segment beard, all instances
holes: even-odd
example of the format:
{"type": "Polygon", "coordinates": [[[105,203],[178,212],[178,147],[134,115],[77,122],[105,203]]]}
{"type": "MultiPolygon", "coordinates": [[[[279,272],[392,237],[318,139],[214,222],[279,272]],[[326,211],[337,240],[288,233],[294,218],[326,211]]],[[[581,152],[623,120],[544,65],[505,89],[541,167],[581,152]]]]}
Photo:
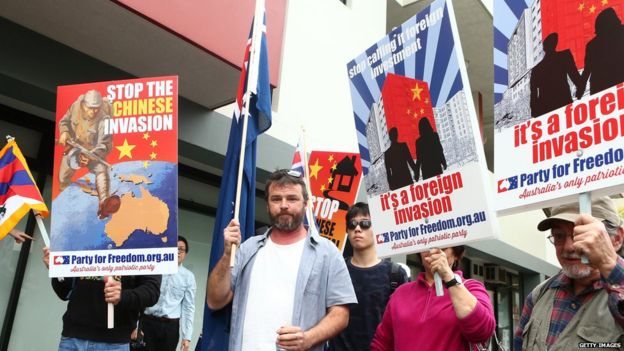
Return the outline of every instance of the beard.
{"type": "Polygon", "coordinates": [[[272,226],[284,232],[292,232],[296,230],[300,226],[303,221],[304,209],[301,213],[297,214],[298,213],[281,212],[276,215],[270,214],[270,221],[272,226]]]}
{"type": "MultiPolygon", "coordinates": [[[[589,277],[592,273],[592,268],[587,265],[583,264],[579,264],[563,265],[562,263],[562,270],[563,274],[572,279],[581,279],[589,277]]],[[[580,259],[580,256],[574,253],[575,254],[563,254],[563,258],[574,259],[580,259]]]]}

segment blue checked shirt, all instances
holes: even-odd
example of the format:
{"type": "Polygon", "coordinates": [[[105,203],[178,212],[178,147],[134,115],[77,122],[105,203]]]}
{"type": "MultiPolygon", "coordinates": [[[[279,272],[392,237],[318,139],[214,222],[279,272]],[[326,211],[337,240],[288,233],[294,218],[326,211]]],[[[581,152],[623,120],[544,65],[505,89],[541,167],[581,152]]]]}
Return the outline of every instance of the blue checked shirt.
{"type": "Polygon", "coordinates": [[[146,309],[145,314],[159,317],[176,318],[180,318],[180,332],[183,340],[191,340],[195,307],[194,304],[196,288],[196,282],[193,273],[180,264],[177,274],[162,276],[161,291],[159,300],[155,305],[146,309]]]}
{"type": "MultiPolygon", "coordinates": [[[[297,278],[293,311],[292,325],[301,327],[304,331],[313,327],[324,318],[329,307],[339,305],[348,305],[358,302],[354,290],[344,259],[336,247],[332,242],[315,232],[309,232],[304,246],[297,278]]],[[[249,292],[250,277],[256,254],[265,244],[269,234],[268,230],[264,235],[251,237],[242,243],[236,254],[236,263],[231,272],[231,289],[234,293],[229,347],[229,351],[240,351],[242,347],[242,337],[247,299],[249,292]]],[[[321,351],[325,349],[322,344],[309,350],[313,351],[321,351]]]]}
{"type": "MultiPolygon", "coordinates": [[[[603,289],[607,289],[609,294],[608,301],[608,306],[615,322],[624,327],[624,315],[621,314],[618,308],[618,303],[624,300],[624,258],[618,257],[617,264],[607,279],[600,279],[596,281],[579,294],[575,295],[571,279],[561,273],[553,278],[549,285],[548,289],[556,289],[555,297],[550,322],[548,336],[546,342],[548,346],[554,345],[558,337],[583,304],[591,300],[591,298],[603,289]]],[[[516,329],[514,337],[514,350],[522,350],[522,336],[523,330],[530,318],[533,310],[534,304],[530,294],[527,298],[524,305],[518,328],[516,329]]]]}

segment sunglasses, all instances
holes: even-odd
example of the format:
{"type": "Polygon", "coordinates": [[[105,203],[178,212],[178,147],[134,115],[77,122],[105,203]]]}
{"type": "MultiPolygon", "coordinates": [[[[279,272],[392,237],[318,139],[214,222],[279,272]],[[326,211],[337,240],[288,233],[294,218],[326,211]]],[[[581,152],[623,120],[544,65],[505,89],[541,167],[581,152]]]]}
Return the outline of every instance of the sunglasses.
{"type": "Polygon", "coordinates": [[[372,224],[370,220],[365,219],[358,222],[357,220],[353,219],[347,222],[347,229],[351,230],[355,229],[359,224],[360,228],[365,230],[370,228],[372,224]]]}
{"type": "Polygon", "coordinates": [[[301,178],[302,177],[302,173],[299,171],[291,169],[282,169],[275,172],[282,175],[286,175],[297,178],[301,178]]]}

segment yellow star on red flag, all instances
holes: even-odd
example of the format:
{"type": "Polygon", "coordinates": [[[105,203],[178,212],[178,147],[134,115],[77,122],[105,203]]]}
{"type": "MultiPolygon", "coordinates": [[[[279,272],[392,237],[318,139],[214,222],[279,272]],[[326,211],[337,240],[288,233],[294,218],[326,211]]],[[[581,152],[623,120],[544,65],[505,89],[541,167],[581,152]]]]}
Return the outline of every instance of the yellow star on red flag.
{"type": "Polygon", "coordinates": [[[156,140],[152,140],[150,144],[152,147],[156,147],[158,144],[156,140]]]}
{"type": "Polygon", "coordinates": [[[317,157],[315,164],[309,166],[310,168],[310,178],[315,177],[313,178],[318,179],[318,175],[319,171],[324,167],[319,165],[319,161],[317,157]]]}
{"type": "Polygon", "coordinates": [[[424,88],[419,87],[418,82],[415,87],[411,89],[412,93],[413,93],[412,98],[412,100],[417,100],[415,99],[421,100],[421,96],[420,95],[423,89],[424,88]]]}
{"type": "Polygon", "coordinates": [[[135,145],[129,145],[127,139],[124,139],[124,143],[120,146],[116,146],[116,149],[118,149],[120,153],[119,155],[119,159],[121,159],[125,156],[126,156],[131,159],[132,159],[132,155],[131,151],[137,146],[135,145]]]}

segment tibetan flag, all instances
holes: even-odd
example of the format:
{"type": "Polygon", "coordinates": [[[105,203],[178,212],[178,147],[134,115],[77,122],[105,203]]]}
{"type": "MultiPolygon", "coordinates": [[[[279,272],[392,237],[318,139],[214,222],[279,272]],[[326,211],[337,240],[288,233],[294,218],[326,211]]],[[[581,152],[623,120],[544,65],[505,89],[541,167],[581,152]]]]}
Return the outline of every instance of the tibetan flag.
{"type": "Polygon", "coordinates": [[[19,148],[14,140],[10,140],[0,152],[0,239],[4,238],[27,213],[31,209],[38,212],[45,218],[48,214],[48,210],[29,170],[25,159],[19,148]]]}
{"type": "MultiPolygon", "coordinates": [[[[257,137],[271,126],[271,96],[268,66],[268,58],[264,9],[264,1],[258,0],[256,4],[256,13],[246,48],[230,132],[219,196],[209,264],[209,274],[221,258],[224,251],[223,230],[233,218],[234,206],[238,206],[240,227],[243,241],[254,234],[256,190],[256,149],[257,137]],[[239,167],[243,167],[243,177],[240,190],[240,200],[235,204],[235,197],[237,190],[237,176],[239,167]],[[243,163],[239,162],[243,137],[246,139],[243,163]],[[247,134],[243,135],[243,121],[247,119],[247,134]]],[[[231,310],[230,305],[218,310],[211,310],[205,303],[200,351],[227,351],[228,347],[231,310]]]]}

